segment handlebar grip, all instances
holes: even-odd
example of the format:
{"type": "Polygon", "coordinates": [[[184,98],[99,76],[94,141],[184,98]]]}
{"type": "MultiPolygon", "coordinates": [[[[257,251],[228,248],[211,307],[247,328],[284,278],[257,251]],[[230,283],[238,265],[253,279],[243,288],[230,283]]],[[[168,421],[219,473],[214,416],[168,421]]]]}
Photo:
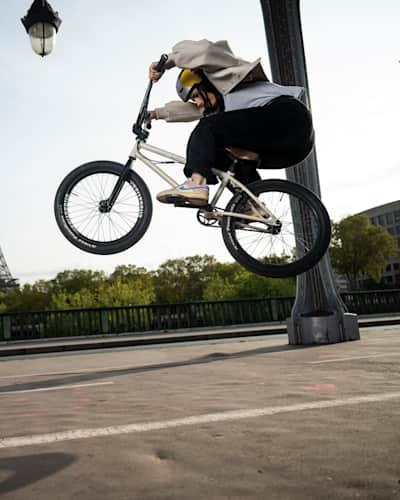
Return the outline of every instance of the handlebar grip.
{"type": "Polygon", "coordinates": [[[154,69],[156,70],[154,71],[160,72],[163,70],[166,63],[168,59],[168,55],[166,54],[162,54],[159,61],[154,69]]]}

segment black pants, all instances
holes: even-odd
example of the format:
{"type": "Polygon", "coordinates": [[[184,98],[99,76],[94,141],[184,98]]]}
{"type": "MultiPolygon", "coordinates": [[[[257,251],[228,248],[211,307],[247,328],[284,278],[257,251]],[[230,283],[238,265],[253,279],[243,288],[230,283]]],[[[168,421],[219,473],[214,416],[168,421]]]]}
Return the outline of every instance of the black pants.
{"type": "MultiPolygon", "coordinates": [[[[187,145],[187,160],[184,170],[185,175],[189,177],[195,172],[200,174],[207,178],[207,184],[215,184],[219,181],[211,171],[212,167],[226,171],[232,162],[224,152],[224,147],[231,146],[251,150],[261,154],[261,163],[257,168],[285,168],[298,163],[305,159],[312,149],[314,136],[311,115],[308,109],[299,101],[291,97],[283,96],[273,100],[265,106],[221,113],[202,118],[192,132],[187,145]]],[[[261,178],[255,167],[245,165],[236,170],[236,177],[245,184],[261,178]]]]}

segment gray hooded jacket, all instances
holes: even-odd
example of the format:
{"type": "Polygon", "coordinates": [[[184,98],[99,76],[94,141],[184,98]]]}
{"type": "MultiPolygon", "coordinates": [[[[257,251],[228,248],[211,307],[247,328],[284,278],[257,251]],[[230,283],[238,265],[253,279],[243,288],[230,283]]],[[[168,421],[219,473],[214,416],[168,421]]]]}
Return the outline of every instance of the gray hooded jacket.
{"type": "MultiPolygon", "coordinates": [[[[201,68],[208,79],[222,95],[224,99],[226,111],[264,105],[270,100],[281,95],[291,95],[298,98],[303,90],[299,87],[285,87],[269,82],[260,63],[260,57],[253,62],[249,62],[235,56],[226,41],[211,42],[205,39],[199,41],[184,40],[176,44],[168,56],[168,60],[165,67],[169,69],[173,67],[194,69],[201,68]],[[260,82],[256,85],[246,85],[254,82],[260,82]]],[[[164,106],[155,109],[156,118],[165,120],[169,122],[186,122],[200,119],[203,115],[203,110],[191,102],[171,101],[164,106]]]]}

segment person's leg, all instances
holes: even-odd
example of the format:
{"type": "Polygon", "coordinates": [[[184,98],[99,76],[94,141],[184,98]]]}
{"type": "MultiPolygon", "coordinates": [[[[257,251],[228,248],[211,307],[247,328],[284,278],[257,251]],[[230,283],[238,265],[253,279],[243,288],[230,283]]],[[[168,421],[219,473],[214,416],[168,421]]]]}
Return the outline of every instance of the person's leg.
{"type": "Polygon", "coordinates": [[[293,98],[281,98],[264,107],[265,111],[269,118],[275,125],[273,133],[269,136],[269,140],[264,140],[264,135],[262,130],[254,130],[254,141],[260,145],[261,164],[260,168],[272,169],[277,168],[286,168],[294,165],[304,160],[312,150],[314,142],[314,133],[311,114],[304,104],[293,98]]]}
{"type": "Polygon", "coordinates": [[[207,184],[218,184],[218,179],[212,172],[212,168],[218,168],[222,170],[227,170],[232,162],[222,151],[218,146],[216,142],[216,136],[214,128],[214,120],[207,118],[202,118],[192,132],[188,141],[186,162],[184,173],[187,179],[183,184],[174,188],[162,191],[157,196],[158,200],[165,203],[178,203],[183,202],[185,197],[192,204],[198,204],[205,205],[208,201],[208,188],[207,184]]]}
{"type": "MultiPolygon", "coordinates": [[[[184,174],[192,179],[183,185],[181,191],[182,196],[191,196],[191,189],[203,188],[201,202],[205,201],[205,188],[204,183],[211,184],[217,183],[217,179],[212,173],[211,168],[217,168],[218,150],[226,146],[234,146],[251,150],[261,153],[264,161],[263,168],[281,168],[289,166],[302,160],[312,148],[312,125],[310,113],[304,105],[298,101],[290,98],[280,98],[263,107],[220,113],[201,119],[191,134],[187,148],[187,159],[184,174]]],[[[259,179],[258,173],[254,170],[250,177],[246,177],[246,183],[259,179]]],[[[172,189],[161,193],[156,197],[161,201],[171,202],[165,200],[165,195],[171,194],[172,189]]]]}
{"type": "Polygon", "coordinates": [[[256,166],[249,162],[247,163],[239,163],[235,170],[235,178],[245,185],[249,184],[249,183],[257,181],[261,179],[261,177],[256,168],[256,166]]]}
{"type": "Polygon", "coordinates": [[[192,132],[189,138],[186,150],[186,164],[184,170],[186,177],[191,178],[200,176],[206,179],[206,184],[216,184],[218,181],[210,169],[217,168],[218,148],[215,139],[215,135],[213,129],[213,122],[208,118],[202,118],[192,132]]]}
{"type": "MultiPolygon", "coordinates": [[[[226,146],[232,146],[237,144],[239,137],[241,141],[247,142],[249,140],[248,135],[248,128],[242,126],[243,117],[247,114],[249,110],[240,110],[235,112],[221,113],[204,118],[201,120],[192,132],[187,145],[186,164],[184,170],[185,175],[195,181],[193,176],[207,179],[207,184],[216,184],[218,180],[210,169],[215,168],[226,171],[233,161],[224,153],[223,148],[226,146]]],[[[239,167],[237,173],[246,183],[259,179],[259,176],[254,168],[246,168],[239,167]]]]}
{"type": "Polygon", "coordinates": [[[218,168],[217,161],[218,150],[228,146],[232,146],[251,150],[267,155],[271,152],[271,158],[275,155],[282,155],[282,160],[298,155],[298,151],[309,150],[312,143],[312,122],[310,112],[301,102],[293,98],[283,96],[262,107],[219,113],[201,119],[190,136],[187,147],[187,157],[184,171],[188,178],[195,172],[207,178],[207,183],[212,184],[217,182],[211,171],[211,168],[218,168]]]}
{"type": "Polygon", "coordinates": [[[202,118],[192,132],[188,142],[186,164],[184,169],[184,173],[187,179],[183,184],[167,190],[158,193],[157,200],[166,203],[184,203],[185,199],[191,204],[200,205],[204,205],[208,203],[208,188],[207,184],[215,184],[219,182],[211,170],[215,164],[217,154],[214,136],[209,126],[209,122],[202,118]]]}

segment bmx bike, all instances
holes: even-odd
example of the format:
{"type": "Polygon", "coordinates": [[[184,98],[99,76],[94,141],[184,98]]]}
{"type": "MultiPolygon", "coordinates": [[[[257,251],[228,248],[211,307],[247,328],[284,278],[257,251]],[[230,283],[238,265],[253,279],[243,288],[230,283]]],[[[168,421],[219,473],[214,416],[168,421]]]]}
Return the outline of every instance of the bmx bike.
{"type": "MultiPolygon", "coordinates": [[[[238,164],[245,164],[250,168],[256,168],[259,158],[256,153],[230,147],[225,150],[233,162],[227,171],[213,170],[220,182],[213,197],[207,205],[198,208],[177,198],[175,206],[197,208],[197,218],[200,223],[209,227],[221,228],[224,244],[234,259],[251,272],[268,277],[289,277],[305,272],[318,263],[328,248],[331,234],[331,226],[328,213],[319,198],[304,186],[282,179],[261,180],[245,185],[235,178],[235,170],[238,164]],[[234,193],[224,209],[218,208],[217,204],[226,188],[234,193]],[[298,220],[293,218],[292,213],[301,215],[298,220]]],[[[124,251],[139,241],[148,229],[152,216],[152,199],[146,183],[133,169],[134,161],[139,160],[173,187],[179,184],[167,174],[160,165],[172,163],[185,164],[185,158],[146,143],[151,125],[146,122],[148,105],[152,84],[150,80],[137,119],[132,129],[137,139],[125,165],[111,161],[95,161],[83,164],[73,170],[63,179],[56,193],[54,204],[55,217],[59,228],[65,237],[78,248],[90,253],[106,255],[124,251]],[[168,160],[166,161],[155,160],[146,156],[145,151],[168,160]]],[[[162,71],[168,56],[163,55],[155,69],[162,71]]]]}

